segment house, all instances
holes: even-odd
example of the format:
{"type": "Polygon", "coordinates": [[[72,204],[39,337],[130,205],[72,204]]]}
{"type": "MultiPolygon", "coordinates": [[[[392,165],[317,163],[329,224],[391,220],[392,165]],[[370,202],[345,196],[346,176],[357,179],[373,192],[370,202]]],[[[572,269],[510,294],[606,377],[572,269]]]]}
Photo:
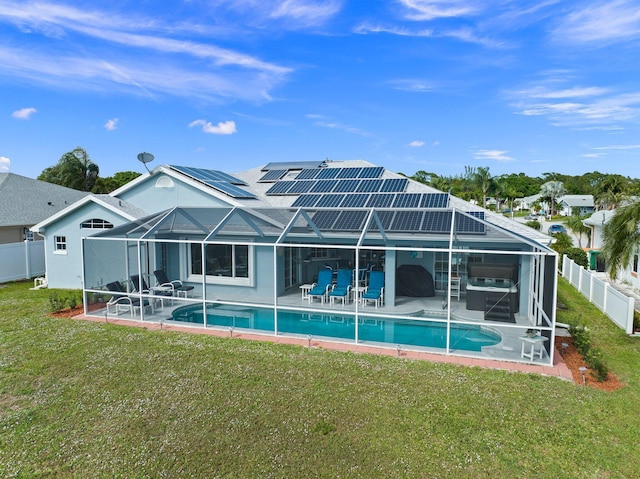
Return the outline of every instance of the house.
{"type": "Polygon", "coordinates": [[[39,222],[60,211],[88,194],[80,191],[10,173],[0,173],[0,244],[16,243],[28,240],[40,240],[39,236],[34,237],[30,228],[39,222]]]}
{"type": "Polygon", "coordinates": [[[594,212],[594,200],[592,195],[565,195],[557,200],[560,207],[560,214],[564,216],[572,216],[576,210],[580,216],[594,212]]]}
{"type": "MultiPolygon", "coordinates": [[[[606,272],[606,264],[601,254],[602,250],[604,237],[603,233],[605,225],[612,219],[615,214],[616,210],[613,210],[603,210],[593,213],[590,217],[583,220],[583,224],[591,229],[591,246],[587,252],[589,256],[589,269],[598,272],[606,272]]],[[[640,251],[636,251],[631,260],[630,265],[623,270],[619,271],[617,276],[619,280],[628,284],[634,288],[640,288],[640,280],[638,276],[640,251]]]]}
{"type": "Polygon", "coordinates": [[[109,195],[85,198],[34,227],[47,241],[49,285],[83,288],[86,315],[177,324],[198,328],[244,329],[258,334],[289,335],[465,356],[553,364],[557,255],[549,246],[549,236],[428,186],[363,161],[272,163],[232,175],[217,170],[162,164],[109,195]]]}

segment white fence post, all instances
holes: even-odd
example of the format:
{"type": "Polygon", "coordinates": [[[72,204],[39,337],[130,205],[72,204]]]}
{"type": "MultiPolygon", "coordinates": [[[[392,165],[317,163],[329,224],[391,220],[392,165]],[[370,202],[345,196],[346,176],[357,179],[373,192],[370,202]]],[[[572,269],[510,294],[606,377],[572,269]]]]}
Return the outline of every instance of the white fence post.
{"type": "Polygon", "coordinates": [[[626,330],[627,334],[633,334],[634,332],[634,327],[633,322],[634,318],[635,304],[634,298],[630,297],[629,298],[628,315],[626,325],[627,325],[626,330]]]}

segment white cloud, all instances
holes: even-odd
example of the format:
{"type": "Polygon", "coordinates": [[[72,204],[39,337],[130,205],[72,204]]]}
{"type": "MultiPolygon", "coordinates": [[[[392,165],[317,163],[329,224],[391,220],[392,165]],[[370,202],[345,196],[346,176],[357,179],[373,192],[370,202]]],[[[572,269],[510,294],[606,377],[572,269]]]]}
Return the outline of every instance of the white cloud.
{"type": "Polygon", "coordinates": [[[388,82],[394,89],[402,91],[415,92],[421,93],[433,91],[435,88],[435,84],[429,81],[420,79],[396,79],[388,82]]]}
{"type": "Polygon", "coordinates": [[[342,5],[341,1],[284,0],[270,13],[271,18],[292,20],[300,26],[310,26],[322,24],[339,12],[342,5]]]}
{"type": "Polygon", "coordinates": [[[17,110],[12,113],[12,117],[17,119],[28,120],[33,114],[37,112],[36,108],[30,107],[28,108],[24,108],[17,110]]]}
{"type": "Polygon", "coordinates": [[[506,155],[507,151],[495,150],[478,150],[474,152],[474,158],[479,160],[504,162],[513,161],[514,159],[506,155]]]}
{"type": "Polygon", "coordinates": [[[611,145],[613,146],[600,147],[596,147],[593,149],[598,150],[625,150],[640,149],[640,145],[611,145]]]}
{"type": "Polygon", "coordinates": [[[108,119],[104,126],[104,128],[108,131],[112,131],[117,129],[118,118],[108,119]]]}
{"type": "Polygon", "coordinates": [[[623,0],[607,1],[598,0],[587,2],[577,2],[574,10],[563,16],[554,33],[554,38],[577,43],[626,41],[635,38],[640,38],[640,9],[636,0],[623,0]]]}
{"type": "Polygon", "coordinates": [[[445,18],[465,16],[469,16],[478,12],[481,2],[464,0],[398,0],[406,9],[407,12],[405,16],[408,20],[427,21],[439,18],[445,18]]]}
{"type": "Polygon", "coordinates": [[[417,147],[415,148],[421,147],[425,145],[425,141],[415,140],[409,143],[410,148],[411,147],[417,147]]]}
{"type": "Polygon", "coordinates": [[[99,10],[84,10],[43,2],[18,2],[2,1],[0,5],[0,22],[10,23],[25,31],[46,36],[48,41],[47,51],[43,53],[4,44],[0,44],[0,62],[3,66],[3,74],[29,81],[59,88],[110,91],[116,86],[123,90],[152,96],[155,91],[177,96],[203,98],[209,100],[220,98],[241,99],[256,101],[270,99],[269,90],[282,83],[292,70],[248,54],[220,47],[209,41],[195,41],[172,37],[203,30],[193,24],[168,25],[157,19],[135,16],[126,18],[99,10]],[[82,55],[68,39],[78,33],[87,39],[82,55]]]}
{"type": "Polygon", "coordinates": [[[190,123],[189,126],[190,128],[195,127],[201,127],[202,131],[206,133],[220,135],[229,135],[233,134],[237,132],[236,125],[235,121],[228,121],[220,122],[216,125],[213,125],[212,123],[202,119],[198,119],[190,123]]]}
{"type": "Polygon", "coordinates": [[[10,159],[6,157],[2,156],[0,156],[0,173],[5,173],[9,171],[10,161],[10,159]]]}

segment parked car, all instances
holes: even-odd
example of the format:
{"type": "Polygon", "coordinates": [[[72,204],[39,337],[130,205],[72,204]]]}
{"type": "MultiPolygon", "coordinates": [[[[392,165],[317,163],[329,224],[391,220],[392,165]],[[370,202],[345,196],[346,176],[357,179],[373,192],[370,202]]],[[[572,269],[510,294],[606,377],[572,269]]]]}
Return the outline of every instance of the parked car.
{"type": "Polygon", "coordinates": [[[538,221],[538,215],[534,214],[529,214],[524,217],[525,222],[526,221],[538,221]]]}
{"type": "Polygon", "coordinates": [[[567,233],[566,229],[563,225],[559,224],[553,224],[549,226],[548,231],[549,234],[567,233]]]}

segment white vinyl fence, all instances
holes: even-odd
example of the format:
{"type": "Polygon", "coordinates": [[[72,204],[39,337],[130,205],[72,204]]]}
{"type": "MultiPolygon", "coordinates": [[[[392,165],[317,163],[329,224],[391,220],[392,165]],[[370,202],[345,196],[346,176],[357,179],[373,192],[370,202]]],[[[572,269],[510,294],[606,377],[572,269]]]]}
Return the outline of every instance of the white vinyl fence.
{"type": "Polygon", "coordinates": [[[566,279],[592,303],[605,314],[628,334],[633,334],[634,299],[623,294],[615,289],[606,282],[597,277],[589,271],[578,265],[565,255],[563,259],[562,276],[566,279]]]}
{"type": "Polygon", "coordinates": [[[25,241],[20,243],[0,244],[0,283],[11,281],[31,278],[45,274],[45,268],[44,241],[25,241]]]}

